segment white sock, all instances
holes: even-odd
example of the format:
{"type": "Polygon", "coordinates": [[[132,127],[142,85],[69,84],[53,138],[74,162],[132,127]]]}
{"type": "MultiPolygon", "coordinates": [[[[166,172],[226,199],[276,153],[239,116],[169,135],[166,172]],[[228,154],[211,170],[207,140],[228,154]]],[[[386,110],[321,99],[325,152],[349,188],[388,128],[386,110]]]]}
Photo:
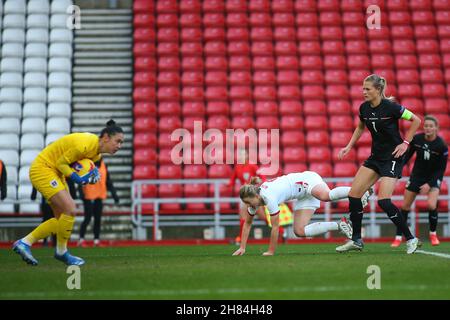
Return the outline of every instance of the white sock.
{"type": "Polygon", "coordinates": [[[428,234],[432,235],[436,235],[436,231],[434,232],[429,231],[431,232],[428,234]]]}
{"type": "Polygon", "coordinates": [[[398,240],[402,240],[402,236],[400,236],[396,235],[395,239],[398,240]]]}
{"type": "Polygon", "coordinates": [[[351,187],[336,187],[329,192],[329,196],[332,202],[333,201],[348,198],[349,190],[350,192],[351,187]]]}
{"type": "Polygon", "coordinates": [[[318,223],[313,223],[306,226],[305,227],[305,236],[307,237],[311,237],[326,233],[325,232],[338,230],[338,223],[336,222],[316,222],[318,223]]]}
{"type": "Polygon", "coordinates": [[[33,243],[30,243],[27,239],[26,241],[26,237],[25,237],[21,239],[22,242],[30,246],[31,248],[32,244],[33,243]]]}

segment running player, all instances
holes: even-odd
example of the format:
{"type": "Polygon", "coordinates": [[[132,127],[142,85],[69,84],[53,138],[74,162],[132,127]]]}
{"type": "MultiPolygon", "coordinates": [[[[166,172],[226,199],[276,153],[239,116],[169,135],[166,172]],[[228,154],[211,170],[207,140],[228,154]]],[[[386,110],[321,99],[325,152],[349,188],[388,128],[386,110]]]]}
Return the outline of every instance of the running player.
{"type": "MultiPolygon", "coordinates": [[[[444,140],[437,135],[439,128],[437,119],[433,116],[427,115],[424,119],[424,132],[415,135],[405,156],[405,165],[416,151],[417,155],[411,175],[406,187],[404,195],[404,200],[401,211],[406,223],[408,218],[408,214],[415,199],[418,193],[428,194],[429,226],[429,238],[432,245],[435,246],[440,244],[436,232],[438,220],[437,204],[440,188],[444,173],[446,169],[448,157],[448,148],[444,140]]],[[[401,230],[397,229],[395,240],[390,246],[397,247],[401,244],[402,238],[401,230]]]]}
{"type": "MultiPolygon", "coordinates": [[[[240,248],[232,254],[235,255],[243,255],[246,249],[246,245],[254,216],[256,211],[259,207],[266,206],[269,212],[272,226],[269,249],[262,255],[274,255],[276,248],[279,230],[279,205],[290,200],[296,200],[294,206],[294,232],[297,237],[310,237],[319,235],[331,231],[338,230],[351,239],[352,229],[344,218],[339,222],[320,222],[308,224],[316,210],[320,207],[320,201],[334,201],[347,198],[351,187],[338,187],[331,190],[318,173],[309,171],[299,173],[291,173],[265,182],[259,187],[253,178],[251,184],[247,184],[241,187],[240,192],[240,198],[246,204],[248,213],[246,219],[243,230],[240,248]]],[[[367,191],[362,200],[367,204],[370,193],[367,191]]]]}
{"type": "Polygon", "coordinates": [[[13,250],[20,255],[25,262],[32,265],[37,265],[38,261],[32,256],[31,247],[36,241],[46,238],[51,234],[57,234],[57,242],[55,258],[69,265],[81,265],[85,263],[83,259],[71,255],[67,249],[67,244],[71,234],[75,220],[75,211],[76,207],[74,201],[69,193],[65,178],[69,178],[74,182],[78,184],[96,183],[100,178],[98,170],[94,169],[92,175],[82,178],[71,169],[70,163],[87,158],[95,162],[100,159],[102,153],[114,154],[121,148],[124,137],[123,130],[111,119],[102,131],[99,137],[91,133],[71,133],[50,144],[40,152],[30,167],[30,180],[33,185],[47,200],[51,207],[55,217],[42,223],[29,234],[13,244],[13,250]]]}
{"type": "Polygon", "coordinates": [[[372,147],[370,156],[359,169],[353,181],[349,195],[349,208],[353,231],[352,239],[345,244],[336,248],[336,252],[344,252],[352,250],[362,250],[364,246],[361,235],[361,227],[363,215],[363,207],[361,203],[361,197],[376,181],[380,180],[380,184],[378,196],[378,205],[385,211],[392,222],[401,230],[407,241],[407,254],[415,253],[420,241],[412,235],[403,218],[399,209],[392,203],[391,198],[395,185],[402,172],[404,155],[416,131],[420,125],[420,119],[404,107],[394,102],[392,97],[386,99],[385,92],[387,84],[385,79],[373,73],[363,81],[363,91],[365,102],[361,104],[359,112],[360,121],[348,145],[339,152],[339,160],[344,158],[362,135],[365,126],[370,131],[372,138],[372,147]],[[399,125],[399,119],[412,121],[412,125],[408,130],[404,139],[400,136],[399,125]]]}

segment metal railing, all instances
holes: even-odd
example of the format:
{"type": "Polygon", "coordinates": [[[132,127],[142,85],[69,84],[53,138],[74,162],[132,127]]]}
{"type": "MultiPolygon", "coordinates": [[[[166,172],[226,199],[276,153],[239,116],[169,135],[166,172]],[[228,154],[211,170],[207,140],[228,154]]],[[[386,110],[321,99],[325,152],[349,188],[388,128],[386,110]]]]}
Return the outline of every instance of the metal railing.
{"type": "MultiPolygon", "coordinates": [[[[150,180],[135,180],[132,184],[132,196],[131,219],[135,230],[134,237],[138,239],[146,239],[146,233],[145,228],[152,228],[152,236],[153,240],[160,240],[159,232],[159,228],[163,226],[209,226],[213,227],[214,233],[214,238],[218,239],[223,238],[223,234],[222,230],[224,226],[237,225],[238,221],[235,216],[225,215],[221,212],[220,203],[239,203],[240,199],[236,197],[221,197],[220,192],[220,186],[228,183],[229,179],[152,179],[150,180]],[[206,184],[214,186],[214,192],[212,197],[190,198],[142,198],[142,185],[153,185],[157,186],[163,184],[177,184],[181,185],[198,184],[206,184]],[[197,215],[196,214],[178,215],[161,215],[161,204],[174,203],[183,204],[194,203],[213,204],[213,213],[197,215]],[[153,210],[151,214],[143,214],[143,204],[153,204],[153,210]]],[[[365,214],[363,224],[367,227],[368,237],[376,237],[378,225],[392,223],[386,215],[376,214],[376,195],[372,195],[369,201],[370,208],[370,212],[365,214]]],[[[416,213],[414,201],[411,210],[410,217],[412,233],[416,232],[419,223],[428,221],[427,215],[420,215],[416,213]]],[[[321,218],[327,221],[332,221],[333,212],[331,202],[324,202],[324,215],[314,215],[313,221],[321,218]]],[[[353,180],[353,176],[348,178],[324,178],[325,182],[330,183],[349,183],[353,180]]],[[[447,223],[441,212],[440,222],[445,224],[445,231],[450,234],[450,215],[447,211],[447,223]]],[[[446,195],[441,194],[437,200],[447,202],[450,209],[450,196],[448,192],[446,195]]],[[[403,200],[403,195],[393,195],[391,199],[394,201],[399,200],[403,200]]],[[[418,195],[415,200],[423,200],[427,199],[426,195],[418,195]]],[[[450,177],[445,177],[444,182],[449,185],[450,177]]],[[[409,177],[404,177],[399,181],[407,181],[409,177]]],[[[336,212],[333,214],[347,214],[347,212],[336,212]]],[[[255,221],[257,226],[265,223],[255,221]]],[[[329,232],[325,238],[331,238],[329,232]]]]}

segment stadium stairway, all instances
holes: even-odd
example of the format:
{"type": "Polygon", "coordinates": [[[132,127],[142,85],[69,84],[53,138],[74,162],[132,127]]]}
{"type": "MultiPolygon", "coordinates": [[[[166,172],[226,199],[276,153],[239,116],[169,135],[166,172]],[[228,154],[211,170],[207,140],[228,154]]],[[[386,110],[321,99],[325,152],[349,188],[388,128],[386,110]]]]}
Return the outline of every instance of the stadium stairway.
{"type": "Polygon", "coordinates": [[[126,140],[122,149],[113,157],[105,155],[105,160],[121,201],[120,206],[115,206],[112,199],[107,199],[105,203],[105,213],[109,211],[118,212],[129,212],[132,163],[132,103],[131,99],[132,87],[132,58],[131,54],[132,42],[132,11],[128,9],[105,9],[81,8],[81,28],[74,30],[73,91],[73,107],[72,132],[81,132],[85,131],[99,133],[109,119],[113,119],[124,129],[126,140]]]}

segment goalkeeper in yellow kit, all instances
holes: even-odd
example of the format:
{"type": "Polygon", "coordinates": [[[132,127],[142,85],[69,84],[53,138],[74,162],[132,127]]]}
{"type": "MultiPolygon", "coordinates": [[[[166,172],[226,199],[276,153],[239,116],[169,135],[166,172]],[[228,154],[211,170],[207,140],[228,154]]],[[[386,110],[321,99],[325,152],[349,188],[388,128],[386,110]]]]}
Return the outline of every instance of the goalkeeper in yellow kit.
{"type": "Polygon", "coordinates": [[[102,153],[114,154],[121,148],[124,138],[123,130],[111,119],[101,132],[99,137],[91,133],[77,133],[69,134],[55,141],[42,150],[31,165],[29,174],[32,185],[44,196],[50,205],[55,217],[42,223],[28,235],[14,243],[13,250],[20,255],[26,263],[37,266],[38,262],[31,254],[31,247],[36,241],[46,238],[52,234],[57,234],[57,242],[55,258],[69,265],[81,265],[85,263],[83,259],[71,255],[67,249],[67,244],[71,234],[75,219],[75,213],[76,205],[69,192],[65,181],[67,177],[77,184],[96,183],[101,178],[96,167],[89,176],[81,177],[72,170],[70,166],[73,162],[88,158],[94,162],[100,159],[102,153]]]}

